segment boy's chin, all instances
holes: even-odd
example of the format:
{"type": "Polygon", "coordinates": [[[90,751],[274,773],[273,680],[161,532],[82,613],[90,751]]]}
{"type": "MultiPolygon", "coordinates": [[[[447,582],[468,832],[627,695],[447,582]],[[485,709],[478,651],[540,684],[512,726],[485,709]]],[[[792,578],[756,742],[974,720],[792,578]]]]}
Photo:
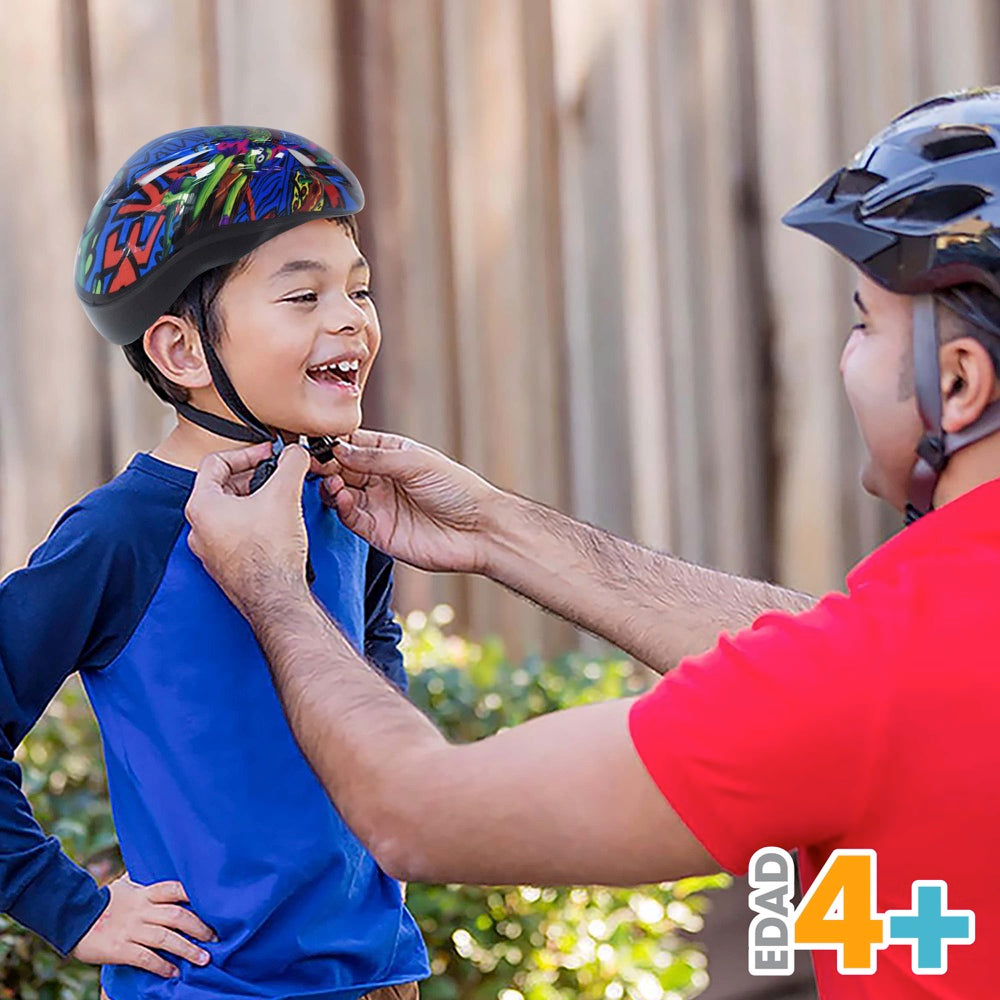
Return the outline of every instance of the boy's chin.
{"type": "Polygon", "coordinates": [[[288,429],[280,431],[286,442],[296,440],[301,436],[315,438],[327,436],[332,437],[347,436],[359,428],[361,423],[360,414],[356,419],[305,423],[299,425],[300,429],[288,429]]]}

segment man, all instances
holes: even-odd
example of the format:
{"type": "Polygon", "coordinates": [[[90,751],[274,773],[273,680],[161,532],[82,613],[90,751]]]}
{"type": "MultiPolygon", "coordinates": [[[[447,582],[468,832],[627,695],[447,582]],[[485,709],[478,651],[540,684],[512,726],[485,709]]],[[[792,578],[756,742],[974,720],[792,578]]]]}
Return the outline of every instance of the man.
{"type": "Polygon", "coordinates": [[[649,695],[550,714],[470,746],[452,746],[357,655],[310,594],[305,581],[305,540],[297,499],[310,460],[301,449],[287,449],[272,484],[250,499],[242,498],[259,449],[207,459],[189,505],[190,545],[254,626],[300,745],[341,812],[384,867],[400,878],[440,882],[641,883],[724,868],[743,873],[762,847],[799,848],[804,884],[825,902],[796,940],[813,944],[820,991],[827,998],[983,997],[993,990],[992,940],[1000,933],[1000,909],[986,877],[1000,833],[1000,794],[987,778],[1000,768],[1000,744],[990,736],[989,707],[1000,693],[993,657],[996,580],[1000,577],[1000,300],[997,184],[1000,180],[1000,93],[987,90],[938,99],[902,115],[785,219],[821,237],[858,266],[858,319],[840,359],[844,384],[868,452],[863,485],[908,514],[910,525],[848,574],[848,593],[812,598],[683,563],[631,544],[497,488],[431,450],[403,439],[361,432],[337,448],[325,488],[342,521],[376,547],[425,569],[482,573],[601,636],[662,672],[687,656],[649,695]],[[938,903],[940,936],[928,942],[921,884],[938,903]],[[828,891],[837,850],[854,852],[839,895],[828,891]]]}

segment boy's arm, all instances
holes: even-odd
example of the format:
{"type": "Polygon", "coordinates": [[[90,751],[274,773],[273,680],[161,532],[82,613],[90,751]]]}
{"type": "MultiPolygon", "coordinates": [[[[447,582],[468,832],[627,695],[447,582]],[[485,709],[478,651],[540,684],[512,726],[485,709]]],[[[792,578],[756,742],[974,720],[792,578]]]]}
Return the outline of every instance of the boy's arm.
{"type": "Polygon", "coordinates": [[[34,554],[27,568],[11,574],[0,585],[0,856],[0,908],[65,954],[71,951],[109,903],[108,889],[99,889],[93,878],[63,853],[57,840],[43,834],[21,789],[21,771],[13,759],[15,749],[62,684],[85,655],[96,609],[98,581],[66,573],[83,562],[85,542],[59,530],[34,554]]]}
{"type": "Polygon", "coordinates": [[[20,769],[13,761],[13,749],[5,737],[0,742],[0,909],[45,939],[62,954],[68,954],[105,909],[109,898],[108,890],[98,888],[93,878],[64,854],[55,838],[47,837],[36,822],[20,786],[20,769]]]}
{"type": "Polygon", "coordinates": [[[400,644],[402,637],[402,629],[392,613],[393,581],[393,560],[374,547],[370,547],[366,565],[365,615],[365,628],[364,651],[366,659],[375,666],[403,692],[408,691],[408,677],[405,670],[400,644]]]}
{"type": "Polygon", "coordinates": [[[0,583],[0,908],[64,953],[93,964],[129,964],[166,977],[178,971],[155,948],[203,965],[210,956],[183,935],[207,942],[213,934],[183,903],[188,901],[183,887],[172,881],[142,887],[123,877],[106,889],[99,889],[92,877],[63,853],[57,840],[42,832],[22,791],[20,771],[12,754],[69,674],[79,669],[103,667],[112,661],[127,640],[148,596],[142,589],[150,583],[137,572],[136,557],[112,512],[104,521],[85,508],[74,508],[64,517],[25,567],[0,583]]]}

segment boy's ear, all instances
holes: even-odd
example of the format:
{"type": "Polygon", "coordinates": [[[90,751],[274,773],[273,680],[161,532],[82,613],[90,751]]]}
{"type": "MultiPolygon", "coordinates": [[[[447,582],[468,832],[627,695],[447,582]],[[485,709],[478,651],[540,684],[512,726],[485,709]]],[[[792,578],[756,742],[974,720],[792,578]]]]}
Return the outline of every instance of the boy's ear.
{"type": "Polygon", "coordinates": [[[163,315],[145,331],[143,342],[146,353],[151,361],[165,378],[178,385],[189,389],[206,387],[212,384],[212,379],[204,354],[199,333],[192,323],[185,318],[171,315],[163,315]]]}
{"type": "Polygon", "coordinates": [[[972,337],[961,337],[943,344],[940,351],[942,406],[942,429],[949,433],[958,432],[973,423],[997,394],[997,381],[992,360],[986,348],[972,337]]]}

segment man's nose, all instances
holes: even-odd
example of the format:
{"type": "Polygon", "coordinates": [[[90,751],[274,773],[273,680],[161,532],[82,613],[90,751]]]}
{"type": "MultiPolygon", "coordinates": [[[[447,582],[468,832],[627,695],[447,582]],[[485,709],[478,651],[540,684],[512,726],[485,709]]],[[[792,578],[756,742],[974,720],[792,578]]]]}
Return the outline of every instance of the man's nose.
{"type": "Polygon", "coordinates": [[[844,375],[847,361],[857,342],[857,340],[861,335],[859,330],[855,328],[852,331],[844,346],[840,359],[839,369],[842,376],[844,375]]]}

